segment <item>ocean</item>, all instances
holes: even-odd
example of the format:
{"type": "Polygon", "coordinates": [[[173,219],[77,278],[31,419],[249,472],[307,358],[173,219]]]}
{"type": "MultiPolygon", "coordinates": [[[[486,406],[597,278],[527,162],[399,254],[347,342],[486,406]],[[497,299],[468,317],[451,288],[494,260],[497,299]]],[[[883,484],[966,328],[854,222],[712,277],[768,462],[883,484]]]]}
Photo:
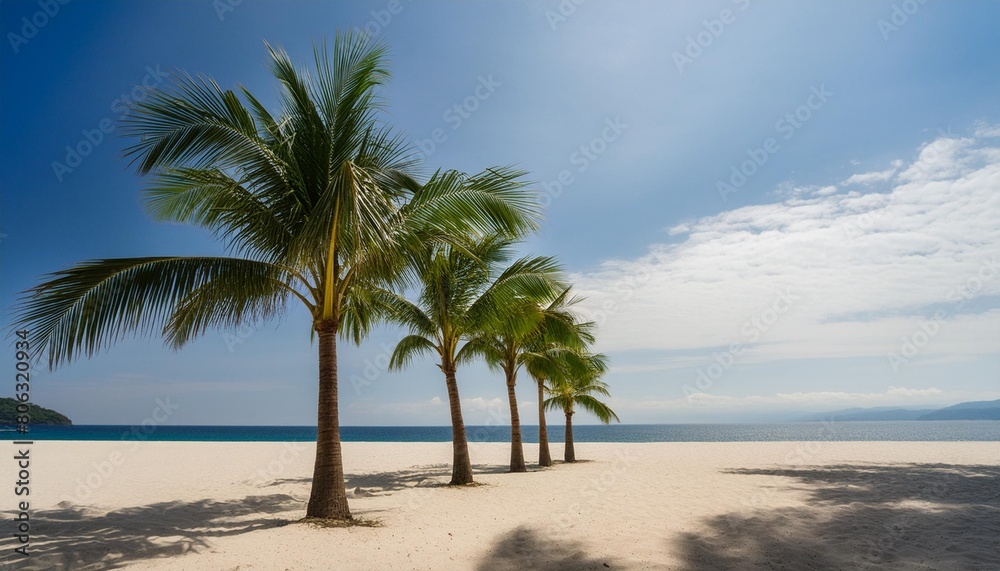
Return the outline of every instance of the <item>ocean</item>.
{"type": "MultiPolygon", "coordinates": [[[[725,442],[756,441],[1000,441],[1000,421],[882,421],[878,422],[829,422],[750,424],[670,424],[574,425],[575,442],[725,442]]],[[[0,440],[76,440],[99,441],[132,440],[165,441],[234,441],[251,442],[316,441],[316,426],[129,426],[80,425],[76,426],[32,426],[27,434],[0,430],[0,440]]],[[[343,426],[341,430],[342,441],[351,442],[445,442],[451,440],[451,428],[446,426],[343,426]]],[[[507,442],[510,438],[510,426],[467,426],[469,442],[507,442]]],[[[523,439],[527,443],[538,442],[538,426],[522,426],[523,439]]],[[[563,442],[564,426],[549,425],[548,432],[550,442],[563,442]]]]}

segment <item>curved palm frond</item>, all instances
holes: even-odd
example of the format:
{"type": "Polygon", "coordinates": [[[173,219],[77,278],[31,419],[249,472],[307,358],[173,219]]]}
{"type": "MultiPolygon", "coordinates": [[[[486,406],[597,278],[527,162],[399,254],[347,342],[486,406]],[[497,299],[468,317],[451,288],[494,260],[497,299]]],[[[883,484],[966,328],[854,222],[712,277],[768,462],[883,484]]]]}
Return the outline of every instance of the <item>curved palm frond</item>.
{"type": "Polygon", "coordinates": [[[432,341],[420,335],[408,335],[400,340],[397,344],[389,361],[389,370],[400,370],[410,365],[415,358],[425,355],[437,355],[439,350],[438,346],[432,341]]]}
{"type": "Polygon", "coordinates": [[[546,399],[544,405],[546,410],[553,411],[568,412],[572,410],[572,404],[574,401],[568,396],[561,394],[556,394],[546,399]]]}
{"type": "Polygon", "coordinates": [[[504,360],[505,352],[500,338],[486,333],[481,333],[471,337],[463,346],[458,355],[455,362],[462,363],[471,363],[478,358],[483,359],[492,371],[501,371],[504,360]]]}
{"type": "Polygon", "coordinates": [[[472,235],[480,238],[497,234],[508,239],[520,237],[537,229],[541,216],[540,206],[521,179],[525,172],[507,167],[495,167],[471,176],[455,171],[438,171],[413,196],[411,201],[404,209],[407,221],[413,228],[436,233],[442,236],[463,236],[472,235]]]}
{"type": "Polygon", "coordinates": [[[613,420],[620,423],[619,418],[609,406],[590,395],[583,394],[575,397],[575,404],[593,414],[604,424],[608,424],[613,420]]]}
{"type": "Polygon", "coordinates": [[[272,315],[284,302],[283,297],[294,291],[282,280],[288,274],[282,268],[263,262],[234,258],[154,257],[89,261],[50,275],[49,279],[27,291],[16,309],[18,322],[31,331],[32,346],[36,357],[47,351],[50,368],[70,360],[79,352],[88,357],[106,349],[115,342],[131,334],[140,336],[163,332],[178,346],[193,334],[210,326],[229,326],[272,315]],[[200,302],[210,300],[218,305],[199,306],[200,302]]]}
{"type": "Polygon", "coordinates": [[[236,262],[219,268],[214,277],[183,298],[172,313],[163,329],[166,342],[177,350],[193,338],[203,334],[209,329],[220,330],[253,326],[284,315],[289,296],[296,296],[311,311],[315,308],[304,295],[289,286],[296,280],[287,271],[277,266],[257,263],[243,264],[236,262]]]}
{"type": "Polygon", "coordinates": [[[125,149],[125,155],[138,162],[138,173],[146,174],[162,168],[185,166],[200,168],[212,166],[223,169],[237,169],[261,177],[281,179],[279,161],[259,136],[254,117],[242,104],[234,92],[223,89],[210,78],[178,72],[172,75],[170,84],[165,88],[150,90],[144,100],[133,103],[132,112],[122,120],[122,131],[125,136],[138,139],[137,143],[125,149]]]}
{"type": "Polygon", "coordinates": [[[292,225],[288,214],[274,208],[262,193],[254,191],[254,186],[243,183],[218,169],[180,167],[162,169],[156,173],[153,184],[146,190],[146,205],[155,220],[188,223],[207,228],[238,254],[253,255],[274,261],[284,259],[293,240],[292,225]]]}
{"type": "Polygon", "coordinates": [[[524,257],[513,262],[491,283],[489,287],[469,308],[469,316],[484,328],[523,332],[529,330],[537,323],[539,315],[531,300],[550,298],[564,287],[561,281],[561,268],[553,257],[524,257]]]}

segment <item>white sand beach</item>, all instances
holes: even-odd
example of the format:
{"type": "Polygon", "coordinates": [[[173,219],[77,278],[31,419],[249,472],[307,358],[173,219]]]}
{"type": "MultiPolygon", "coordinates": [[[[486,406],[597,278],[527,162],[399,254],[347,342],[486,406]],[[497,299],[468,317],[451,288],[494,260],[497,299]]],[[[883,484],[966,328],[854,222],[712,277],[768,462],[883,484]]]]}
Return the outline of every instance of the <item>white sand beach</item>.
{"type": "MultiPolygon", "coordinates": [[[[36,442],[32,449],[30,559],[14,561],[10,533],[3,533],[3,569],[119,569],[243,571],[357,569],[666,569],[703,571],[725,569],[817,569],[1000,570],[1000,443],[934,442],[890,442],[577,444],[578,462],[520,474],[505,473],[509,445],[496,443],[470,445],[479,486],[458,489],[440,485],[449,478],[450,443],[344,443],[344,454],[353,513],[378,527],[322,528],[295,522],[304,516],[314,445],[278,443],[76,442],[36,442]]],[[[525,445],[529,460],[537,454],[537,445],[525,445]]],[[[7,500],[5,520],[10,524],[12,500],[7,500]]],[[[555,444],[553,456],[561,457],[562,444],[555,444]]]]}

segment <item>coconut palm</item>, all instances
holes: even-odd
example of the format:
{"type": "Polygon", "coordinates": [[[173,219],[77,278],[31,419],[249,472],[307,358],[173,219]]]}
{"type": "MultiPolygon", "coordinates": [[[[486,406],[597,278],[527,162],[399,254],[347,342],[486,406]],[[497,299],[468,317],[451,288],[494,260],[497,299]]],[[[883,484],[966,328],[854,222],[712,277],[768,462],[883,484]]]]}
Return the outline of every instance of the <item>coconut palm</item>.
{"type": "Polygon", "coordinates": [[[399,282],[407,249],[434,237],[459,231],[501,232],[516,235],[535,227],[537,212],[514,171],[499,168],[471,177],[452,172],[436,174],[423,186],[413,181],[409,148],[381,121],[379,91],[389,76],[385,64],[385,47],[356,34],[337,35],[330,55],[324,45],[315,50],[315,72],[298,71],[284,51],[269,47],[272,71],[280,87],[280,115],[274,116],[247,89],[224,90],[209,78],[178,74],[167,89],[153,92],[134,107],[124,123],[123,133],[139,140],[125,152],[138,164],[138,173],[155,177],[148,194],[148,207],[156,219],[205,227],[226,244],[229,257],[155,257],[88,261],[55,273],[23,295],[17,321],[31,331],[33,349],[53,368],[76,357],[95,355],[124,337],[161,334],[175,350],[207,330],[253,326],[284,313],[290,300],[299,300],[309,311],[319,348],[319,381],[317,450],[307,517],[350,519],[345,490],[338,417],[337,337],[361,341],[379,314],[370,307],[368,292],[399,282]]]}
{"type": "MultiPolygon", "coordinates": [[[[526,468],[523,452],[522,434],[516,394],[516,383],[519,372],[524,366],[536,381],[558,374],[558,368],[567,364],[562,355],[566,350],[582,350],[585,344],[593,341],[590,331],[591,325],[578,323],[569,308],[579,300],[569,297],[569,288],[564,287],[555,295],[539,299],[526,297],[514,300],[514,305],[503,310],[505,315],[518,315],[520,319],[507,319],[492,330],[484,332],[470,343],[470,349],[485,358],[490,367],[503,373],[507,390],[511,421],[511,445],[510,472],[525,472],[526,468]]],[[[540,391],[540,465],[551,465],[551,459],[545,464],[543,454],[547,454],[547,437],[540,391]]]]}
{"type": "Polygon", "coordinates": [[[575,454],[572,429],[572,420],[577,404],[583,409],[592,413],[603,423],[608,424],[613,420],[620,422],[619,418],[609,406],[598,399],[593,395],[610,396],[607,384],[598,379],[607,369],[607,359],[602,353],[585,357],[589,364],[590,374],[573,378],[556,379],[548,388],[550,396],[545,402],[547,410],[562,410],[566,418],[564,462],[575,462],[575,454]]]}
{"type": "Polygon", "coordinates": [[[552,462],[547,434],[547,425],[545,413],[545,389],[547,381],[588,375],[591,362],[580,354],[586,345],[594,342],[593,331],[595,323],[578,321],[569,308],[583,299],[576,297],[569,297],[569,287],[546,307],[544,313],[546,317],[538,328],[539,334],[535,336],[530,344],[533,357],[527,360],[526,369],[536,384],[539,422],[539,466],[551,466],[552,462]]]}
{"type": "Polygon", "coordinates": [[[512,239],[501,237],[490,237],[476,241],[471,239],[464,243],[428,244],[410,262],[420,284],[416,302],[388,291],[382,292],[382,303],[391,319],[407,327],[410,333],[398,343],[390,360],[390,369],[398,370],[408,366],[417,356],[430,355],[437,359],[437,365],[444,374],[448,393],[453,435],[453,470],[451,484],[465,484],[473,482],[473,477],[456,376],[457,364],[474,360],[478,354],[470,339],[478,339],[485,332],[497,331],[501,323],[523,328],[527,315],[506,313],[520,298],[549,296],[558,286],[558,267],[553,259],[544,257],[522,258],[504,267],[512,256],[512,239]]]}

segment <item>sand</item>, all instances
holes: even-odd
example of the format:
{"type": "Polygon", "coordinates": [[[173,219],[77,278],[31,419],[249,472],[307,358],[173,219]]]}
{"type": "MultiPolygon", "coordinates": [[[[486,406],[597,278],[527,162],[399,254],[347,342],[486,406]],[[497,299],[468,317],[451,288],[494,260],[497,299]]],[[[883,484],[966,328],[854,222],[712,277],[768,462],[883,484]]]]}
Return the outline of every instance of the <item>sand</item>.
{"type": "MultiPolygon", "coordinates": [[[[326,529],[300,523],[309,489],[313,445],[284,443],[36,442],[31,450],[30,559],[13,558],[14,487],[5,484],[1,569],[262,570],[401,569],[661,569],[694,570],[751,569],[897,569],[1000,570],[1000,443],[915,443],[887,442],[578,444],[577,456],[586,461],[518,474],[504,473],[509,447],[498,443],[472,444],[478,487],[448,488],[450,443],[345,443],[344,452],[353,513],[379,526],[326,529]]],[[[15,471],[9,454],[2,471],[11,480],[15,471]]],[[[526,445],[526,458],[537,457],[537,445],[526,445]]],[[[552,454],[561,457],[562,444],[555,444],[552,454]]]]}

